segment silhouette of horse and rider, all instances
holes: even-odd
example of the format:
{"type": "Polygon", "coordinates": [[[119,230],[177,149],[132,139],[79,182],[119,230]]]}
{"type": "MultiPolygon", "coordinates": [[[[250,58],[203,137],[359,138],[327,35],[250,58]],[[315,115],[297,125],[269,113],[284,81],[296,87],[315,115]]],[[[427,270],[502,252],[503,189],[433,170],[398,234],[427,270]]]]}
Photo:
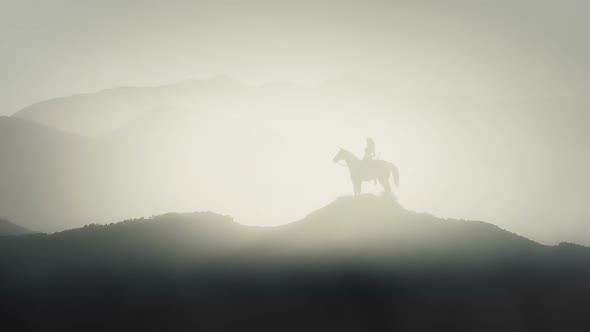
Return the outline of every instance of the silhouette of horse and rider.
{"type": "Polygon", "coordinates": [[[399,176],[397,167],[393,164],[389,162],[375,158],[375,144],[372,138],[367,138],[364,156],[362,160],[357,157],[352,153],[341,148],[333,159],[334,162],[345,161],[349,169],[350,175],[353,185],[354,196],[361,194],[362,182],[371,181],[379,181],[386,195],[392,195],[391,186],[389,180],[391,174],[395,185],[399,187],[399,176]]]}

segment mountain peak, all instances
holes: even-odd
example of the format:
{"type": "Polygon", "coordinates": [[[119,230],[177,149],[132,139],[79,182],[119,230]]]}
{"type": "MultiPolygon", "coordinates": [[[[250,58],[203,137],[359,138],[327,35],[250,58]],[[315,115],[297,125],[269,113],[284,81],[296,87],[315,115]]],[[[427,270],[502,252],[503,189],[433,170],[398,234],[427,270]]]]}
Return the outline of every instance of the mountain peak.
{"type": "Polygon", "coordinates": [[[108,135],[159,107],[171,103],[180,103],[188,107],[196,105],[214,97],[239,95],[248,90],[248,86],[228,76],[219,75],[208,79],[190,80],[167,85],[148,87],[119,87],[106,89],[96,92],[79,94],[47,100],[26,107],[15,113],[13,117],[34,121],[64,131],[84,136],[101,136],[108,135]]]}

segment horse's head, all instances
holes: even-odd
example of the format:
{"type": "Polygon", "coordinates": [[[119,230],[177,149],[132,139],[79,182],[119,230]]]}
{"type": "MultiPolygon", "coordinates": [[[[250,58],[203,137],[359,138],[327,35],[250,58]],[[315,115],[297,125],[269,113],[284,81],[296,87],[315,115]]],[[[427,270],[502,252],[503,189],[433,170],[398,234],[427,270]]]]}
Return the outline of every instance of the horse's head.
{"type": "Polygon", "coordinates": [[[333,159],[333,162],[337,162],[343,160],[347,162],[347,163],[358,159],[350,152],[341,148],[340,149],[338,153],[337,153],[333,159]]]}
{"type": "Polygon", "coordinates": [[[344,149],[340,148],[339,152],[337,153],[333,159],[333,162],[337,162],[344,159],[344,155],[345,151],[344,149]]]}

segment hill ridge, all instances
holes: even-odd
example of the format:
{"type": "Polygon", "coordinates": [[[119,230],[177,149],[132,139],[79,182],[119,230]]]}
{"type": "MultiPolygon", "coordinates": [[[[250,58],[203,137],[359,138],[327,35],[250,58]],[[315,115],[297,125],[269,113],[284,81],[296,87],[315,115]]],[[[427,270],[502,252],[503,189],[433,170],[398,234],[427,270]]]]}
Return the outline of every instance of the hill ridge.
{"type": "Polygon", "coordinates": [[[36,233],[26,228],[16,224],[8,220],[1,218],[0,219],[0,236],[12,236],[25,235],[34,233],[36,233]]]}

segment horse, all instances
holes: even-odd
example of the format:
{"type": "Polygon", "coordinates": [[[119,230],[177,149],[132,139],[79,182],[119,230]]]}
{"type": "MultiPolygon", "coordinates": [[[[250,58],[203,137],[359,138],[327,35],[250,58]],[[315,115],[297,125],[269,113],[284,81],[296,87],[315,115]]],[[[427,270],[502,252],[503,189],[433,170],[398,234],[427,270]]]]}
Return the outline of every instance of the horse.
{"type": "Polygon", "coordinates": [[[340,150],[333,159],[334,162],[345,161],[349,169],[350,175],[353,185],[354,196],[360,195],[361,192],[362,182],[378,180],[387,195],[392,195],[391,186],[389,182],[390,173],[393,177],[394,183],[396,187],[399,186],[399,176],[397,167],[392,163],[382,160],[361,160],[352,153],[341,148],[340,150]]]}

